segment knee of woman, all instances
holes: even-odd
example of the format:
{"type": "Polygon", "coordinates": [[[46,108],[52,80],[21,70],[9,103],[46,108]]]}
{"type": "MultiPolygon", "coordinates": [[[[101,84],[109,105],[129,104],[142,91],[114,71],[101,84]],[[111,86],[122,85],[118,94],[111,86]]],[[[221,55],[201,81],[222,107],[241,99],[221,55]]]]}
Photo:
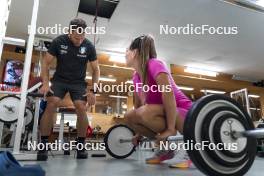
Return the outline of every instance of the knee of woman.
{"type": "Polygon", "coordinates": [[[145,109],[139,109],[135,110],[135,115],[138,121],[139,119],[141,122],[142,118],[143,120],[146,115],[145,111],[143,110],[145,109]]]}
{"type": "Polygon", "coordinates": [[[134,116],[135,112],[134,111],[136,110],[132,110],[130,111],[126,113],[125,113],[124,117],[125,123],[126,123],[130,124],[134,122],[135,118],[135,114],[134,116]]]}

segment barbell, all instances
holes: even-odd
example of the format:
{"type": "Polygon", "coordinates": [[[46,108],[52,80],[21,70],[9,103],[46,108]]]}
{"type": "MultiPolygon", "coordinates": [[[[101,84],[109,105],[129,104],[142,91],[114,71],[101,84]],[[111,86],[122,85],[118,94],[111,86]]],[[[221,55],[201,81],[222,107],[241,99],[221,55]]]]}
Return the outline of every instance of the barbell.
{"type": "MultiPolygon", "coordinates": [[[[191,108],[188,112],[185,120],[183,132],[183,137],[173,136],[168,137],[168,141],[178,141],[183,139],[185,143],[193,142],[193,145],[197,144],[201,144],[206,141],[215,145],[220,144],[235,146],[232,150],[229,148],[210,150],[209,145],[204,146],[204,150],[187,150],[188,155],[196,167],[202,172],[207,175],[220,176],[240,176],[245,174],[249,170],[253,163],[255,158],[257,146],[256,138],[264,137],[264,129],[255,129],[253,122],[247,112],[233,99],[224,95],[209,95],[203,97],[193,104],[191,108]]],[[[117,125],[110,128],[107,132],[104,139],[106,150],[112,157],[119,159],[125,158],[131,155],[135,150],[135,146],[131,143],[132,138],[135,134],[134,131],[129,128],[125,125],[117,125]]]]}

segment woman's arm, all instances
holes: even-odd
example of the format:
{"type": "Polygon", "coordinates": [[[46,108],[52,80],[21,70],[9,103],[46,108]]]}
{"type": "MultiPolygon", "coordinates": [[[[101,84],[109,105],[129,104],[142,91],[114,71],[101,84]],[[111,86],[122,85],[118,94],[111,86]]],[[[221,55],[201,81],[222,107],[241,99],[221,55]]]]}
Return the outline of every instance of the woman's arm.
{"type": "Polygon", "coordinates": [[[141,106],[142,106],[141,100],[140,99],[137,93],[135,91],[134,93],[134,108],[136,109],[140,107],[141,106]]]}
{"type": "Polygon", "coordinates": [[[166,88],[166,86],[170,85],[168,73],[159,73],[156,77],[156,82],[158,86],[164,86],[164,89],[162,89],[167,91],[162,92],[162,101],[164,106],[166,118],[166,122],[167,130],[171,132],[171,133],[175,133],[176,119],[177,113],[175,96],[171,87],[169,91],[166,88]]]}

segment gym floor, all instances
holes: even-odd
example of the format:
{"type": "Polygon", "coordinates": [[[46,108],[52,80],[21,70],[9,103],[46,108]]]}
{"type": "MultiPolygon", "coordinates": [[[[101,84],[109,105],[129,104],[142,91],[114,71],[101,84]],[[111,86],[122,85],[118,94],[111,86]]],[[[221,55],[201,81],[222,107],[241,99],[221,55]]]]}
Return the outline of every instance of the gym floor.
{"type": "MultiPolygon", "coordinates": [[[[144,151],[136,152],[133,155],[126,159],[121,160],[115,159],[109,156],[102,158],[94,158],[90,156],[85,160],[76,160],[73,152],[70,156],[58,155],[53,157],[49,155],[49,160],[46,162],[21,162],[22,165],[27,164],[40,164],[45,171],[46,171],[46,175],[50,176],[61,175],[65,176],[82,175],[91,175],[102,176],[106,175],[111,176],[124,176],[122,175],[131,176],[148,176],[152,175],[161,176],[175,176],[177,173],[177,176],[200,176],[204,175],[196,167],[186,170],[174,169],[168,168],[168,163],[173,163],[173,160],[171,160],[166,163],[159,165],[149,165],[145,164],[144,159],[152,155],[152,152],[144,151]]],[[[246,175],[249,176],[259,176],[263,169],[263,158],[256,157],[254,164],[246,175]]],[[[96,153],[92,151],[88,154],[96,153]]]]}

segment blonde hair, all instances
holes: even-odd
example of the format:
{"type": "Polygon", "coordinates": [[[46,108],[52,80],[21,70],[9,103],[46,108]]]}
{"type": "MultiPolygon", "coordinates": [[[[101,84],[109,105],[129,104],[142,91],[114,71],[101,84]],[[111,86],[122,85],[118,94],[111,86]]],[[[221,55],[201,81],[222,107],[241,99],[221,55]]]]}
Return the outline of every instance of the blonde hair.
{"type": "Polygon", "coordinates": [[[138,54],[142,65],[143,83],[144,84],[146,84],[147,74],[147,62],[150,58],[151,59],[157,58],[157,55],[155,47],[154,40],[153,36],[149,35],[143,35],[139,37],[138,37],[132,41],[132,42],[129,48],[131,50],[137,49],[138,50],[138,54]]]}

